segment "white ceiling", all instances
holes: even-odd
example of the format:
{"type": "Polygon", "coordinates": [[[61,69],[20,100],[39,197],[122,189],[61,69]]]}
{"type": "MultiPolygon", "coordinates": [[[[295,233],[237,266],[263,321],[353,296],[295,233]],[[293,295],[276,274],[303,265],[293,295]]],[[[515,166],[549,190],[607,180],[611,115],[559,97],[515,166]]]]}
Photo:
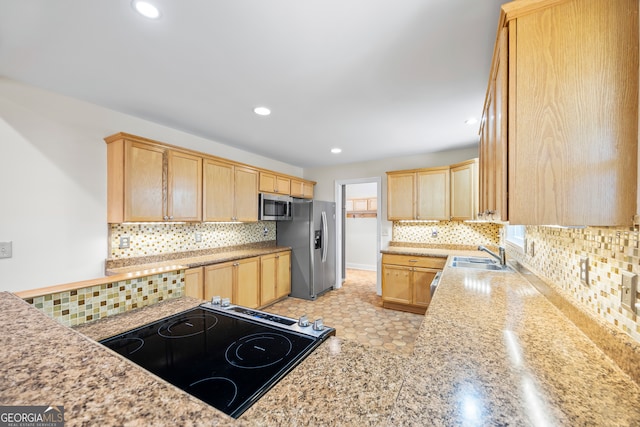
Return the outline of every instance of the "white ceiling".
{"type": "Polygon", "coordinates": [[[469,116],[480,118],[501,2],[496,0],[149,0],[160,8],[162,17],[154,22],[135,13],[129,0],[0,0],[0,75],[87,101],[304,168],[425,153],[478,144],[478,125],[468,126],[464,122],[469,116]],[[270,117],[256,116],[252,110],[257,105],[266,105],[274,111],[270,117]],[[328,152],[333,146],[344,149],[338,156],[328,152]]]}

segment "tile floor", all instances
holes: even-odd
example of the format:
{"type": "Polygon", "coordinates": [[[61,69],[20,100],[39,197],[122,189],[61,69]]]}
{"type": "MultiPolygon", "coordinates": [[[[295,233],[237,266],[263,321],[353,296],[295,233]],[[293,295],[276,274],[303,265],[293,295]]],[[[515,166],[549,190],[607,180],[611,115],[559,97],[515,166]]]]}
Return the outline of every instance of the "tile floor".
{"type": "Polygon", "coordinates": [[[327,292],[314,301],[310,301],[296,298],[289,298],[266,308],[265,311],[294,318],[306,313],[311,321],[318,318],[322,317],[325,324],[336,329],[336,335],[344,339],[355,340],[363,344],[384,349],[407,356],[412,353],[416,334],[425,316],[393,310],[383,309],[381,297],[376,294],[376,272],[348,269],[346,280],[341,289],[327,292]]]}

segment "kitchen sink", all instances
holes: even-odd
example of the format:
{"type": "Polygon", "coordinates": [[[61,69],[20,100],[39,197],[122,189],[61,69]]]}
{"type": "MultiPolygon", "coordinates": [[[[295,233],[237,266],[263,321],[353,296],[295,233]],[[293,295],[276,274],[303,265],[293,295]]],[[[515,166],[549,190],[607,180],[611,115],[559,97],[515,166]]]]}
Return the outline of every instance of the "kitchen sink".
{"type": "Polygon", "coordinates": [[[489,258],[479,257],[462,257],[454,256],[451,265],[452,267],[463,268],[468,268],[480,270],[502,272],[509,272],[513,271],[510,267],[506,266],[502,266],[494,260],[489,258]]]}

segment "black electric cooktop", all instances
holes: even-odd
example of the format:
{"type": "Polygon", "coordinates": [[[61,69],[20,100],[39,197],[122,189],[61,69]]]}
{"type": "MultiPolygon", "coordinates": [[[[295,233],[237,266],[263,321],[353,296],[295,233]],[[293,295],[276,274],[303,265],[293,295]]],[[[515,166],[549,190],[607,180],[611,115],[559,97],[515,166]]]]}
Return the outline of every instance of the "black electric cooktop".
{"type": "Polygon", "coordinates": [[[231,416],[237,418],[324,341],[331,335],[335,335],[335,329],[325,327],[322,331],[316,331],[310,326],[300,326],[296,320],[238,306],[222,307],[208,303],[101,341],[106,346],[174,385],[231,416]]]}

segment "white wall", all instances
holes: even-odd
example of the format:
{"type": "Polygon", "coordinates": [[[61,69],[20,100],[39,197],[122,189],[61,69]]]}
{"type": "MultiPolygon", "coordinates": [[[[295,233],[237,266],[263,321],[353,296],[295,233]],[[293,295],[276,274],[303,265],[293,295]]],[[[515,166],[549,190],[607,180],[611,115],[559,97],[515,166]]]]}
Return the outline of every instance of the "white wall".
{"type": "Polygon", "coordinates": [[[302,176],[303,172],[300,168],[230,147],[222,144],[74,99],[65,97],[0,77],[0,241],[13,241],[13,258],[0,259],[0,291],[17,291],[89,279],[104,276],[104,261],[107,257],[106,186],[106,146],[103,137],[119,132],[126,132],[296,176],[302,176]]]}

